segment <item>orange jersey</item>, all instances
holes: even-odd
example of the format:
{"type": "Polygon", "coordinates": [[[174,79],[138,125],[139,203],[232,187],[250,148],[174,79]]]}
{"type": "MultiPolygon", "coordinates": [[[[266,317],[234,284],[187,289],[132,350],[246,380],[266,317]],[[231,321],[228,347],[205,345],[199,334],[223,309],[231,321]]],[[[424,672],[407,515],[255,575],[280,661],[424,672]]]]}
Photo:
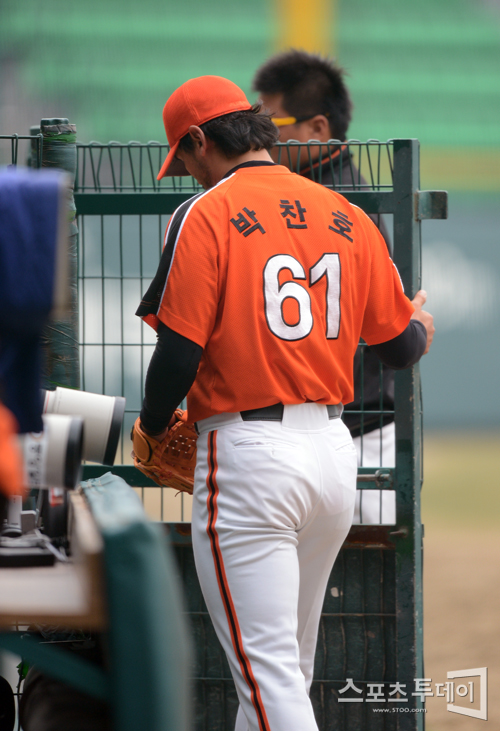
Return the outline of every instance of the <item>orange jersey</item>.
{"type": "Polygon", "coordinates": [[[204,348],[197,376],[188,396],[189,418],[196,421],[218,413],[243,411],[278,403],[349,403],[353,398],[353,358],[360,336],[370,345],[390,340],[405,330],[414,308],[403,292],[401,281],[381,234],[365,213],[340,195],[277,165],[251,163],[239,167],[214,187],[183,204],[173,215],[167,229],[162,260],[163,275],[154,279],[156,302],[144,300],[138,313],[144,316],[147,309],[173,330],[204,348]]]}

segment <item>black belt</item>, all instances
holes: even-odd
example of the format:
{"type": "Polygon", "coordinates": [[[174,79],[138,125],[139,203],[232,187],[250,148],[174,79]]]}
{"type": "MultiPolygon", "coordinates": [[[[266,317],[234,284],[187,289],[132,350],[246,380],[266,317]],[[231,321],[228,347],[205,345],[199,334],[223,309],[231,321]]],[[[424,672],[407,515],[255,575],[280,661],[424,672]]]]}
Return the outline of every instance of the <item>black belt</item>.
{"type": "MultiPolygon", "coordinates": [[[[263,420],[268,421],[283,421],[284,406],[281,402],[273,405],[256,409],[253,409],[240,412],[243,421],[259,421],[263,420]]],[[[326,405],[329,419],[339,418],[342,414],[343,410],[343,406],[340,402],[339,404],[330,404],[326,405]]]]}

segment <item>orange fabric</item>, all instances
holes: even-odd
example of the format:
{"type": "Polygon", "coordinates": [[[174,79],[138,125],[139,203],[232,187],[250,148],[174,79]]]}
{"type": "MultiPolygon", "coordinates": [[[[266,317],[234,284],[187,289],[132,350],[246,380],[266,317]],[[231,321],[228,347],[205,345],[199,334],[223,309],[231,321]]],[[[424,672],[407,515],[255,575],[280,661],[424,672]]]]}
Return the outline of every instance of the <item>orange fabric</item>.
{"type": "Polygon", "coordinates": [[[13,415],[4,405],[0,404],[0,491],[9,497],[17,495],[24,495],[25,493],[23,474],[23,465],[21,452],[16,439],[17,427],[16,421],[13,415]]]}
{"type": "Polygon", "coordinates": [[[353,398],[353,357],[361,335],[369,345],[389,340],[404,331],[414,308],[404,294],[398,273],[389,257],[384,239],[366,214],[338,194],[293,173],[281,166],[243,167],[198,198],[183,218],[157,317],[170,328],[205,348],[196,380],[188,396],[189,416],[194,422],[217,413],[247,410],[277,403],[349,403],[353,398]]]}

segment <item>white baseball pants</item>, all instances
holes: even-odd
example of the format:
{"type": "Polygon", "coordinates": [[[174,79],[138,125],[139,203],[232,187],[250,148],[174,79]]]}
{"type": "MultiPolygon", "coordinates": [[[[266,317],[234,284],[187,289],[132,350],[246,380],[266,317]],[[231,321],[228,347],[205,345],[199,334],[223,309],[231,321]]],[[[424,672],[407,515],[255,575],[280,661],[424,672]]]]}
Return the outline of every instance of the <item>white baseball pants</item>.
{"type": "Polygon", "coordinates": [[[200,421],[192,519],[192,536],[197,571],[206,603],[219,639],[227,655],[241,704],[236,727],[240,731],[318,731],[308,693],[311,686],[319,620],[328,579],[335,559],[352,523],[357,472],[356,453],[348,430],[339,418],[329,420],[326,407],[315,404],[285,405],[283,421],[242,421],[240,414],[224,414],[200,421]]]}
{"type": "MultiPolygon", "coordinates": [[[[358,453],[358,466],[365,467],[395,467],[395,425],[393,421],[381,428],[370,432],[360,437],[355,437],[353,441],[358,453]]],[[[357,490],[353,523],[366,525],[379,524],[396,524],[396,509],[395,492],[391,490],[357,490]]]]}

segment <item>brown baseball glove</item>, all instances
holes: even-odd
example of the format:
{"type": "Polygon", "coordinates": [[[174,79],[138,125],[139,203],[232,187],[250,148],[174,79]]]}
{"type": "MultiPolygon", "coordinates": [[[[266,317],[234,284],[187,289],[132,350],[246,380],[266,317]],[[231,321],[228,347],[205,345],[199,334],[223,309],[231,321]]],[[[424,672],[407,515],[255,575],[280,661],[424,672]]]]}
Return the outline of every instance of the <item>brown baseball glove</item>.
{"type": "Polygon", "coordinates": [[[131,436],[133,444],[132,455],[135,467],[159,485],[169,487],[192,494],[194,482],[194,472],[196,461],[196,450],[197,434],[193,424],[187,422],[187,412],[177,408],[175,414],[177,421],[168,431],[167,435],[160,441],[146,434],[142,429],[138,417],[132,429],[131,436]]]}

